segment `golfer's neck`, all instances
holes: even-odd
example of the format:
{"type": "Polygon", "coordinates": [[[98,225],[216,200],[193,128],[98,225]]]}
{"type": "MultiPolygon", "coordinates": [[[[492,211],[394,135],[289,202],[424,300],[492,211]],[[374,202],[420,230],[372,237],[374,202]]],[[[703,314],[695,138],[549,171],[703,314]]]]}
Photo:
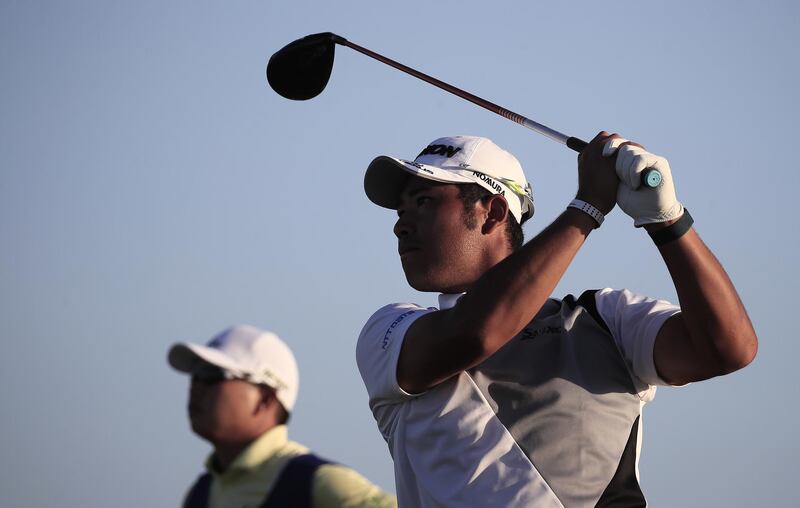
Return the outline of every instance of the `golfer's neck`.
{"type": "Polygon", "coordinates": [[[511,252],[493,252],[486,255],[478,264],[469,277],[445,288],[438,292],[448,294],[456,294],[469,292],[478,280],[492,268],[508,256],[511,252]]]}
{"type": "Polygon", "coordinates": [[[229,443],[221,443],[215,444],[215,448],[213,456],[213,468],[219,472],[224,472],[237,457],[250,445],[252,441],[245,441],[247,442],[229,443]]]}

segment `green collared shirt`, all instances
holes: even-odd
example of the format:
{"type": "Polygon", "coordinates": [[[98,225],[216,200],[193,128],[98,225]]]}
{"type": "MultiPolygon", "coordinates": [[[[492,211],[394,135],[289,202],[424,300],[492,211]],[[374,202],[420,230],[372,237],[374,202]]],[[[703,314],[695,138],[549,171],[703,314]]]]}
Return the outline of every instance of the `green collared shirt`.
{"type": "MultiPolygon", "coordinates": [[[[282,470],[291,459],[310,452],[307,448],[298,443],[288,440],[287,427],[282,425],[273,428],[254,441],[222,472],[215,470],[213,453],[206,461],[206,467],[212,476],[208,508],[258,508],[272,491],[282,470]]],[[[354,470],[337,464],[326,464],[319,467],[312,480],[311,504],[313,508],[384,508],[397,506],[395,497],[382,491],[354,470]]]]}

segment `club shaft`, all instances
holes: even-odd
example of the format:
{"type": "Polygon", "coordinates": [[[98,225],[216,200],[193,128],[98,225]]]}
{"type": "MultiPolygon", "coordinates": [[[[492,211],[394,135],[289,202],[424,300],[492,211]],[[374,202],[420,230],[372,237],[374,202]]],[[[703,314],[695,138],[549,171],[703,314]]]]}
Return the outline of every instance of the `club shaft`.
{"type": "MultiPolygon", "coordinates": [[[[562,133],[461,89],[437,79],[349,41],[333,33],[332,38],[335,43],[346,46],[367,56],[384,63],[484,108],[562,144],[579,153],[589,144],[585,141],[562,133]]],[[[659,171],[653,168],[649,168],[641,173],[642,186],[654,188],[661,184],[661,175],[659,171]]]]}
{"type": "Polygon", "coordinates": [[[430,76],[342,38],[336,38],[335,42],[344,45],[361,53],[429,83],[508,119],[562,144],[566,144],[570,137],[546,126],[461,89],[430,76]]]}

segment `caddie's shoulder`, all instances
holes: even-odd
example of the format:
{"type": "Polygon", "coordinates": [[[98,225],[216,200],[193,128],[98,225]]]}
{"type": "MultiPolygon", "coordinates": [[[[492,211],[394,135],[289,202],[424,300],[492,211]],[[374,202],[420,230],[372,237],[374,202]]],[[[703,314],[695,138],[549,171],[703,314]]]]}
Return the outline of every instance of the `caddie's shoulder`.
{"type": "Polygon", "coordinates": [[[319,468],[314,477],[313,490],[314,506],[333,507],[347,506],[369,508],[393,508],[397,506],[396,497],[380,489],[355,470],[338,464],[326,464],[319,468]]]}

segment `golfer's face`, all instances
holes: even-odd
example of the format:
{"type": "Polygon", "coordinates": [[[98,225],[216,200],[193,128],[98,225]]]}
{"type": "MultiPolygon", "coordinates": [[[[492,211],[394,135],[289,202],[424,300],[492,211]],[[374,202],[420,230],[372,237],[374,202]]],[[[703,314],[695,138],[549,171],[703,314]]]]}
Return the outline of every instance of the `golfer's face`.
{"type": "Polygon", "coordinates": [[[245,381],[239,380],[225,380],[209,382],[193,378],[191,385],[188,409],[193,431],[202,437],[212,442],[237,439],[240,435],[246,435],[250,430],[253,415],[261,400],[261,393],[259,388],[245,381]]]}
{"type": "Polygon", "coordinates": [[[480,235],[478,229],[470,230],[466,225],[464,208],[457,185],[441,183],[414,177],[409,180],[401,196],[394,232],[398,239],[398,250],[406,277],[410,285],[419,291],[435,291],[446,292],[458,290],[462,284],[471,282],[473,261],[480,235]]]}

